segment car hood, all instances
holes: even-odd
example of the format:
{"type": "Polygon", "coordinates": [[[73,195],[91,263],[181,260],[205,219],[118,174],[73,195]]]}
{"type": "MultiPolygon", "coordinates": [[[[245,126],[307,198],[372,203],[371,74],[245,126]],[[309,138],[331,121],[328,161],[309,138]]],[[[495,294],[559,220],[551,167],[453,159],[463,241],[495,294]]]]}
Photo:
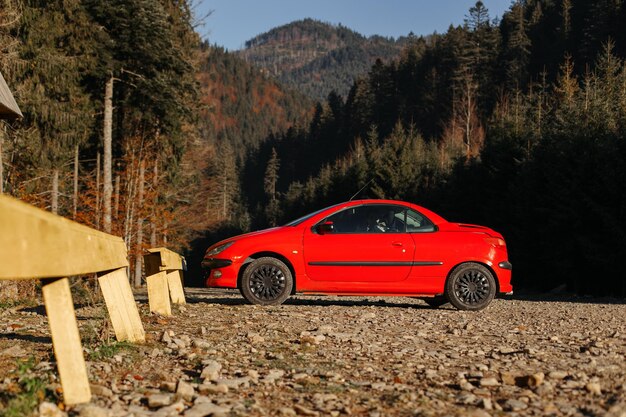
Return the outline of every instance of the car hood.
{"type": "Polygon", "coordinates": [[[252,237],[273,233],[285,228],[285,226],[279,226],[281,227],[276,227],[247,233],[234,236],[221,241],[214,244],[209,247],[209,249],[229,242],[236,241],[252,237]]]}

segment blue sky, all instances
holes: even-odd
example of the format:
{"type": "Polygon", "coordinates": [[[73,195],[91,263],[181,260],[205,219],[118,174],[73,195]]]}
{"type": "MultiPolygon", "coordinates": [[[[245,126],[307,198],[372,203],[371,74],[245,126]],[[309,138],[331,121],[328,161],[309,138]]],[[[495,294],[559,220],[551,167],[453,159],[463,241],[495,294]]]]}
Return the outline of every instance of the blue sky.
{"type": "MultiPolygon", "coordinates": [[[[246,40],[277,26],[308,17],[335,24],[339,23],[367,36],[375,34],[395,37],[406,35],[412,31],[418,35],[445,32],[450,24],[461,24],[476,0],[196,0],[196,14],[199,16],[213,9],[213,14],[207,18],[204,26],[198,28],[199,32],[212,43],[225,47],[230,50],[240,49],[246,40]]],[[[492,17],[500,17],[511,6],[511,0],[482,0],[492,17]]]]}

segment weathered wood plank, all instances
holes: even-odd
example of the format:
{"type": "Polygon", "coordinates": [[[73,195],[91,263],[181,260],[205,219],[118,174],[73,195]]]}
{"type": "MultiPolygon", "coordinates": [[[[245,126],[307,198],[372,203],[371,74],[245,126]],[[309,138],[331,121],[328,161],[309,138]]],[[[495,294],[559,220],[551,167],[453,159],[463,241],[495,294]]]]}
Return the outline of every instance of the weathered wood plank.
{"type": "Polygon", "coordinates": [[[61,278],[59,279],[51,279],[42,281],[42,292],[48,318],[58,370],[63,390],[65,404],[75,404],[89,402],[91,398],[90,388],[79,334],[68,279],[61,278]]]}
{"type": "Polygon", "coordinates": [[[155,274],[146,277],[150,311],[166,316],[172,316],[170,298],[168,287],[167,274],[164,270],[155,274]]]}
{"type": "Polygon", "coordinates": [[[177,304],[186,304],[185,294],[183,288],[183,281],[182,270],[167,271],[167,278],[168,286],[172,303],[177,304]]]}
{"type": "Polygon", "coordinates": [[[125,268],[120,269],[110,272],[98,277],[98,281],[108,310],[111,321],[113,327],[118,341],[145,342],[145,334],[136,303],[134,299],[125,268]]]}
{"type": "Polygon", "coordinates": [[[79,275],[115,269],[128,265],[125,243],[122,239],[96,230],[34,207],[11,197],[0,195],[0,266],[0,279],[28,279],[79,275]]]}

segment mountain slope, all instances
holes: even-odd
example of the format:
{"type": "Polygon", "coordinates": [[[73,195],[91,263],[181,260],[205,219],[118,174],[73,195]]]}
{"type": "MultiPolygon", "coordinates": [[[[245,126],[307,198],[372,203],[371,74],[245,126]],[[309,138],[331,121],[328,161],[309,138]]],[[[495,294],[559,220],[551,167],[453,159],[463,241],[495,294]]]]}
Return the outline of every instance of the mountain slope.
{"type": "Polygon", "coordinates": [[[285,131],[296,123],[306,120],[312,112],[313,103],[308,97],[284,87],[274,80],[265,76],[262,72],[246,63],[234,54],[227,52],[223,48],[204,45],[201,52],[200,65],[197,77],[201,92],[201,102],[200,125],[205,139],[220,141],[226,139],[241,157],[249,147],[255,148],[270,135],[285,131]]]}
{"type": "Polygon", "coordinates": [[[317,100],[324,100],[333,89],[345,97],[356,79],[366,74],[377,59],[387,61],[398,56],[407,38],[392,39],[376,36],[366,37],[341,25],[333,25],[310,19],[305,19],[275,28],[246,42],[245,48],[237,53],[247,61],[262,69],[282,82],[317,100]]]}

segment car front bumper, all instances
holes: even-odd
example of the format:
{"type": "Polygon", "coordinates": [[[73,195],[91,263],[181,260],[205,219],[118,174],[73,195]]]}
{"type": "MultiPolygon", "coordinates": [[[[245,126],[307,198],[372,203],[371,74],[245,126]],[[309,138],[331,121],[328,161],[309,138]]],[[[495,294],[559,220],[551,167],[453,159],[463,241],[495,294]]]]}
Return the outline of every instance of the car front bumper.
{"type": "Polygon", "coordinates": [[[240,266],[229,259],[213,258],[204,258],[201,264],[203,268],[207,271],[205,283],[205,287],[218,288],[237,288],[238,274],[240,266]]]}

